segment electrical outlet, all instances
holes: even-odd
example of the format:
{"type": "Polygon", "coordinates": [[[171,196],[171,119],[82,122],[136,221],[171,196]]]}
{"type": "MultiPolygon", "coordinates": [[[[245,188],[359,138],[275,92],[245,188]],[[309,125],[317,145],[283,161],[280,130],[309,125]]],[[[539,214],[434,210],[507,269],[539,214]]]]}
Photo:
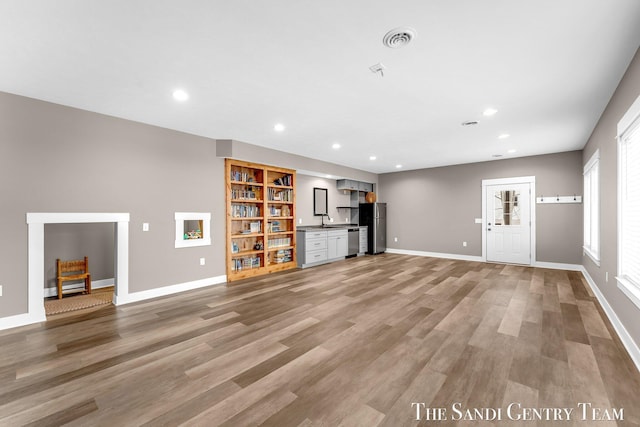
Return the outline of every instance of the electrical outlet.
{"type": "Polygon", "coordinates": [[[608,282],[608,276],[609,278],[608,272],[605,272],[605,282],[608,282]]]}
{"type": "Polygon", "coordinates": [[[200,264],[201,266],[205,265],[205,258],[200,258],[200,264]]]}
{"type": "Polygon", "coordinates": [[[394,242],[398,242],[398,237],[394,237],[394,242]]]}
{"type": "Polygon", "coordinates": [[[465,241],[463,241],[462,245],[464,246],[462,247],[467,247],[467,242],[465,241]]]}
{"type": "Polygon", "coordinates": [[[302,218],[299,218],[298,220],[298,224],[302,224],[303,221],[302,218]]]}
{"type": "Polygon", "coordinates": [[[149,231],[149,223],[143,223],[142,231],[146,232],[149,231]]]}
{"type": "Polygon", "coordinates": [[[0,286],[0,296],[2,296],[2,292],[3,288],[1,284],[0,286]]]}

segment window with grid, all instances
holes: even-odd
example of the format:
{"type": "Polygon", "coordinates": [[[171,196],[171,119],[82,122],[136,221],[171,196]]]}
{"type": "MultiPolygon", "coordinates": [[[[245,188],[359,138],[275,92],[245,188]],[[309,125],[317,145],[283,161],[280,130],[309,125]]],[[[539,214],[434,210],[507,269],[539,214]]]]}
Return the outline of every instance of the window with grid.
{"type": "Polygon", "coordinates": [[[618,281],[622,290],[640,307],[640,166],[640,111],[619,138],[619,177],[618,181],[619,209],[618,239],[619,251],[618,281]]]}
{"type": "Polygon", "coordinates": [[[584,177],[584,196],[583,200],[584,212],[584,239],[583,248],[586,254],[598,265],[600,261],[600,233],[599,226],[600,222],[599,217],[600,206],[599,199],[599,150],[596,151],[584,167],[583,175],[584,177]]]}

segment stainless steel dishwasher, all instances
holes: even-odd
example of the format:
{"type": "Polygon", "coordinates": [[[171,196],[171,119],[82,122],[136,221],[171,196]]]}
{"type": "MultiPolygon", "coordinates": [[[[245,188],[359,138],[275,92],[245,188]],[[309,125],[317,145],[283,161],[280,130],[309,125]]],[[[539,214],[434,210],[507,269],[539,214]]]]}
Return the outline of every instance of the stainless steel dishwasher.
{"type": "Polygon", "coordinates": [[[348,256],[356,256],[359,250],[359,227],[348,227],[348,256]]]}

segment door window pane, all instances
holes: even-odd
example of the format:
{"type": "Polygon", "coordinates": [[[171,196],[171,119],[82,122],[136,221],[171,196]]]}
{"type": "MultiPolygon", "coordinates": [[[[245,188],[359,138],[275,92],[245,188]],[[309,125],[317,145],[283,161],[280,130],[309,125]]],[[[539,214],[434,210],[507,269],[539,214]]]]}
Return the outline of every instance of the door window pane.
{"type": "Polygon", "coordinates": [[[494,224],[498,226],[503,225],[521,225],[520,205],[519,202],[520,192],[517,190],[498,190],[494,192],[494,224]]]}

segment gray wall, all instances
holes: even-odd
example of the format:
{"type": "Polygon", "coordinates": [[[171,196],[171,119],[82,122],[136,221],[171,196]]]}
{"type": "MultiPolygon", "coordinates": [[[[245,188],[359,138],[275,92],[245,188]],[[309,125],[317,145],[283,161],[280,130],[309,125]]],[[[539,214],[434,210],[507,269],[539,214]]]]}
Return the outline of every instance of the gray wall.
{"type": "Polygon", "coordinates": [[[330,175],[334,177],[347,178],[377,184],[379,175],[372,173],[347,167],[285,152],[254,145],[234,140],[218,140],[218,155],[221,157],[228,157],[241,160],[260,163],[268,165],[279,166],[314,173],[319,176],[330,175]]]}
{"type": "MultiPolygon", "coordinates": [[[[315,187],[328,189],[328,213],[335,223],[350,223],[350,211],[342,209],[336,210],[337,206],[350,206],[350,196],[349,192],[337,190],[336,180],[326,178],[322,178],[301,174],[297,174],[296,193],[296,220],[302,219],[302,225],[318,225],[322,223],[322,217],[313,215],[313,188],[315,187]]],[[[326,217],[325,223],[329,222],[326,217]]]]}
{"type": "MultiPolygon", "coordinates": [[[[473,220],[482,217],[482,180],[523,176],[536,176],[536,195],[565,195],[582,194],[582,151],[562,153],[418,170],[379,175],[379,201],[388,203],[387,209],[388,223],[387,239],[389,248],[474,256],[482,256],[482,226],[473,220]],[[463,241],[469,245],[463,248],[463,241]]],[[[536,222],[537,261],[576,264],[581,264],[582,226],[582,204],[542,204],[536,206],[536,222]]]]}
{"type": "Polygon", "coordinates": [[[0,241],[0,283],[3,287],[3,295],[0,299],[0,317],[27,312],[27,212],[130,212],[129,289],[134,292],[218,276],[225,274],[224,255],[225,246],[224,233],[224,161],[215,155],[215,141],[208,139],[4,93],[0,93],[0,198],[1,202],[0,241]],[[175,249],[175,211],[196,212],[212,212],[212,246],[175,249]],[[150,222],[150,232],[142,232],[142,222],[150,222]],[[205,267],[198,264],[200,256],[207,260],[205,267]]]}
{"type": "MultiPolygon", "coordinates": [[[[130,212],[129,247],[129,292],[136,292],[225,275],[224,159],[217,156],[217,141],[210,139],[0,92],[0,236],[0,283],[3,287],[3,295],[0,299],[0,318],[27,312],[27,235],[26,212],[130,212]],[[211,212],[212,246],[175,249],[175,212],[211,212]],[[143,222],[150,223],[150,231],[142,232],[143,222]],[[203,267],[198,264],[201,257],[207,261],[203,267]]],[[[113,277],[113,224],[88,225],[46,225],[45,230],[45,278],[48,287],[55,274],[55,258],[90,256],[92,275],[95,280],[113,277]],[[82,235],[91,235],[99,241],[93,248],[84,246],[82,235]]],[[[377,175],[324,162],[229,140],[227,155],[235,154],[240,159],[290,168],[324,172],[375,183],[377,175]]],[[[313,218],[306,213],[306,187],[314,184],[302,178],[303,220],[313,223],[313,218]]],[[[326,180],[326,188],[335,188],[335,180],[326,180]]]]}
{"type": "Polygon", "coordinates": [[[614,277],[617,273],[617,142],[615,138],[617,131],[617,124],[640,94],[640,50],[636,54],[591,136],[583,152],[583,165],[588,161],[596,149],[600,149],[600,228],[601,236],[600,259],[601,263],[600,267],[594,264],[588,256],[583,256],[583,264],[627,330],[639,346],[640,344],[640,322],[638,322],[639,309],[618,289],[614,277]],[[608,271],[609,281],[605,281],[605,275],[608,271]]]}
{"type": "Polygon", "coordinates": [[[67,260],[81,259],[86,255],[88,258],[92,281],[115,278],[114,259],[115,248],[114,243],[115,228],[114,224],[101,223],[89,224],[45,224],[44,247],[45,287],[56,288],[56,259],[67,260]]]}

